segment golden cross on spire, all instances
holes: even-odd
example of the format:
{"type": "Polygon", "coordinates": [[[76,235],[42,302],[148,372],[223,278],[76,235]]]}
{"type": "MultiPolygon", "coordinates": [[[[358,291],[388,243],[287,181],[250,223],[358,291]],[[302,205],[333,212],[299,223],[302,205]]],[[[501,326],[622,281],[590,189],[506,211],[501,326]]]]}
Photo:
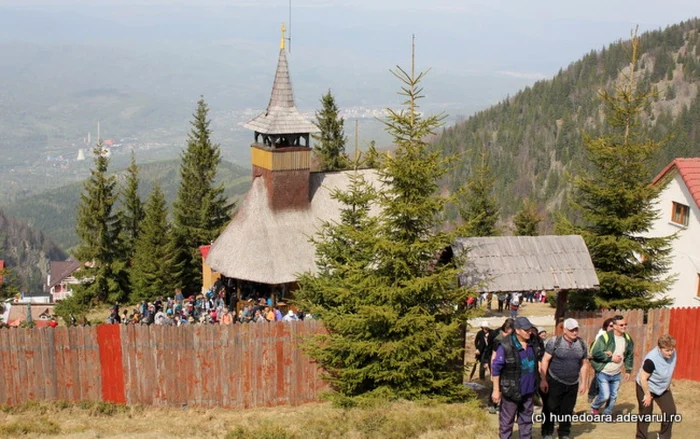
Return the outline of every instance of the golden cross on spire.
{"type": "Polygon", "coordinates": [[[281,32],[280,49],[284,49],[285,47],[285,35],[286,27],[285,29],[285,24],[283,21],[281,28],[281,32]]]}

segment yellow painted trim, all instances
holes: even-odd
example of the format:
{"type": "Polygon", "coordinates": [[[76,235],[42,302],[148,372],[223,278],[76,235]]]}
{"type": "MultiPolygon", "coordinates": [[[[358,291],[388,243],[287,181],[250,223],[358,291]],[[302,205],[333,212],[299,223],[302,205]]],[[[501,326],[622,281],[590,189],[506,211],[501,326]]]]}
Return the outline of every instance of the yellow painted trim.
{"type": "Polygon", "coordinates": [[[302,150],[281,152],[265,150],[254,147],[252,149],[252,165],[272,171],[298,170],[310,168],[310,157],[309,150],[302,150]]]}

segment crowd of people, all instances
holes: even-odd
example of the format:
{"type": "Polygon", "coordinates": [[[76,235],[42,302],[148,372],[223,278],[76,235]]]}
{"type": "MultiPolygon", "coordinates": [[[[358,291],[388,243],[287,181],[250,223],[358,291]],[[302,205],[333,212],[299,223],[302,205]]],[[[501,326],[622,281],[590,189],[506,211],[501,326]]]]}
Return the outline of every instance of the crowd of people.
{"type": "MultiPolygon", "coordinates": [[[[528,291],[507,293],[503,292],[496,294],[498,312],[510,312],[511,318],[517,317],[518,310],[523,303],[532,303],[541,302],[543,303],[547,301],[547,293],[544,289],[540,291],[528,291]]],[[[476,297],[470,297],[467,302],[467,307],[473,309],[480,308],[484,308],[488,310],[492,310],[492,305],[494,293],[483,293],[476,297]]]]}
{"type": "Polygon", "coordinates": [[[106,323],[117,324],[163,325],[178,326],[196,324],[216,324],[229,325],[237,323],[257,323],[262,322],[307,320],[313,318],[310,314],[306,314],[300,309],[294,310],[283,302],[276,302],[274,297],[259,297],[255,299],[248,297],[239,305],[237,300],[226,302],[226,296],[225,289],[221,288],[217,294],[213,289],[201,294],[184,298],[180,290],[176,290],[176,294],[172,297],[165,298],[161,296],[151,301],[143,300],[131,310],[123,309],[119,303],[115,303],[111,308],[106,323]]]}
{"type": "MultiPolygon", "coordinates": [[[[549,337],[545,329],[534,327],[526,317],[507,318],[500,328],[492,330],[487,321],[483,321],[474,341],[480,378],[484,379],[488,370],[493,386],[489,408],[490,413],[499,413],[499,434],[502,439],[511,438],[516,420],[520,439],[532,438],[534,406],[542,406],[541,431],[543,439],[553,439],[556,425],[559,439],[568,439],[571,434],[571,419],[578,396],[588,393],[589,415],[596,422],[615,422],[614,410],[621,382],[630,379],[634,366],[634,342],[628,332],[625,316],[619,315],[604,321],[594,341],[589,345],[579,335],[579,323],[572,317],[563,321],[563,335],[549,337]],[[595,376],[588,377],[590,363],[595,376]]],[[[676,418],[676,407],[670,386],[676,363],[675,339],[670,334],[659,337],[656,347],[645,356],[635,378],[638,410],[636,438],[648,438],[649,419],[641,416],[652,414],[655,401],[664,415],[658,437],[664,439],[671,437],[673,423],[676,418]]]]}

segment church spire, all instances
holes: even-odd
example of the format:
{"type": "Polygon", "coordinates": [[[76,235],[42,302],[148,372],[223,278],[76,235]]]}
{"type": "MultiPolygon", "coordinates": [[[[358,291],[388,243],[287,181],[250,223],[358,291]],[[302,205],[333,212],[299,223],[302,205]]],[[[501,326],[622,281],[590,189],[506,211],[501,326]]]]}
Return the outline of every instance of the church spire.
{"type": "Polygon", "coordinates": [[[281,32],[280,49],[285,49],[285,33],[286,29],[285,27],[285,23],[283,22],[281,26],[281,32]]]}
{"type": "Polygon", "coordinates": [[[257,144],[258,138],[262,135],[263,144],[273,144],[276,136],[291,134],[295,136],[286,136],[292,145],[300,145],[299,140],[305,140],[305,146],[309,146],[308,139],[310,133],[318,132],[317,127],[303,117],[295,106],[292,86],[290,78],[285,46],[285,40],[284,33],[286,29],[283,22],[278,62],[269,102],[266,110],[245,124],[244,127],[253,130],[257,144]]]}

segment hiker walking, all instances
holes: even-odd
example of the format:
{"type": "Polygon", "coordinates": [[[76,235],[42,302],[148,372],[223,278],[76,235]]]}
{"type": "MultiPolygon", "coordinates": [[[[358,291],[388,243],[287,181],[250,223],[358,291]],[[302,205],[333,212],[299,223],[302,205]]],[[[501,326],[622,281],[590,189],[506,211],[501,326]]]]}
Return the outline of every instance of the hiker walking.
{"type": "Polygon", "coordinates": [[[544,422],[542,426],[542,439],[553,439],[555,420],[553,416],[559,417],[558,435],[560,439],[568,439],[571,432],[571,422],[563,420],[562,415],[572,415],[576,402],[577,394],[583,394],[586,390],[587,377],[588,353],[586,342],[579,337],[579,323],[574,319],[570,318],[565,320],[563,326],[564,334],[551,338],[546,342],[544,355],[540,368],[541,379],[540,388],[543,393],[543,408],[544,422]]]}
{"type": "MultiPolygon", "coordinates": [[[[671,335],[664,335],[659,338],[657,347],[652,350],[644,357],[643,364],[637,375],[636,382],[636,392],[639,409],[639,415],[651,415],[653,411],[653,402],[655,401],[666,418],[661,424],[661,429],[658,436],[661,439],[671,438],[672,428],[672,416],[675,417],[676,407],[670,386],[677,359],[675,349],[676,341],[671,335]]],[[[637,420],[636,439],[646,439],[650,422],[642,422],[642,417],[637,420]]]]}
{"type": "MultiPolygon", "coordinates": [[[[594,340],[590,346],[591,352],[596,340],[608,331],[613,329],[614,317],[605,319],[594,340]]],[[[593,375],[590,386],[588,392],[588,404],[592,403],[595,398],[598,394],[597,373],[593,370],[593,375]]],[[[593,358],[589,354],[589,360],[593,358]]]]}
{"type": "Polygon", "coordinates": [[[492,365],[492,379],[494,387],[492,393],[492,398],[495,403],[502,403],[499,418],[499,431],[501,439],[511,439],[514,423],[517,415],[519,438],[524,439],[531,439],[532,431],[533,397],[537,386],[537,354],[531,339],[530,329],[532,325],[526,317],[519,317],[514,321],[515,333],[503,338],[499,347],[492,365]]]}
{"type": "Polygon", "coordinates": [[[627,321],[622,317],[616,319],[613,324],[613,329],[603,334],[596,340],[591,353],[591,363],[597,374],[597,381],[600,392],[591,405],[591,414],[599,414],[600,408],[608,401],[608,406],[604,410],[603,415],[611,415],[615,404],[624,371],[624,378],[628,381],[633,367],[634,344],[632,339],[627,332],[627,321]]]}
{"type": "Polygon", "coordinates": [[[489,368],[491,356],[491,352],[489,351],[489,347],[491,336],[490,324],[485,319],[481,324],[481,331],[478,332],[475,337],[475,359],[479,366],[479,379],[484,380],[485,378],[485,370],[489,368]]]}

